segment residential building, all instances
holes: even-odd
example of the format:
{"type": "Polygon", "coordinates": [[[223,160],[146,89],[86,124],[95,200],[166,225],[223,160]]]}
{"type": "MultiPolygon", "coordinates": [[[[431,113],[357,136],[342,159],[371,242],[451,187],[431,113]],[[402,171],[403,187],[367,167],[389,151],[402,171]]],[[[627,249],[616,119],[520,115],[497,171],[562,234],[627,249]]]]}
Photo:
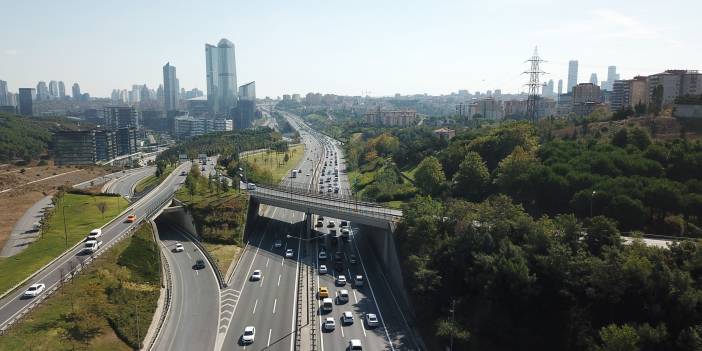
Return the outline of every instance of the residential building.
{"type": "Polygon", "coordinates": [[[170,111],[177,110],[178,104],[178,88],[176,74],[176,67],[171,65],[168,63],[163,66],[163,87],[164,103],[164,107],[166,111],[170,111]]]}
{"type": "Polygon", "coordinates": [[[228,115],[237,103],[237,84],[235,54],[235,46],[231,41],[222,38],[216,47],[209,44],[205,44],[206,58],[207,96],[210,104],[211,112],[216,115],[228,115]]]}
{"type": "Polygon", "coordinates": [[[45,82],[41,81],[37,83],[36,94],[37,94],[36,99],[37,101],[41,101],[48,100],[49,98],[49,91],[47,86],[45,82]]]}
{"type": "Polygon", "coordinates": [[[230,119],[215,119],[213,122],[213,129],[218,132],[221,131],[232,131],[234,127],[234,121],[230,119]]]}
{"type": "Polygon", "coordinates": [[[641,76],[637,76],[629,80],[615,80],[613,84],[610,105],[612,110],[616,111],[624,109],[628,107],[634,108],[638,104],[648,105],[648,90],[647,77],[641,76]]]}
{"type": "Polygon", "coordinates": [[[192,117],[185,115],[187,116],[179,116],[174,118],[175,124],[175,137],[178,139],[185,139],[197,136],[206,134],[212,129],[210,125],[213,123],[212,120],[208,120],[203,118],[198,118],[192,117]]]}
{"type": "Polygon", "coordinates": [[[32,98],[34,94],[35,88],[19,88],[19,109],[20,115],[27,116],[33,116],[33,100],[32,98]]]}
{"type": "Polygon", "coordinates": [[[0,113],[16,114],[17,111],[15,106],[13,105],[0,105],[0,113]]]}
{"type": "Polygon", "coordinates": [[[598,85],[598,78],[596,73],[592,73],[590,77],[590,83],[594,85],[598,85]]]}
{"type": "Polygon", "coordinates": [[[698,95],[702,94],[702,74],[695,70],[666,70],[665,72],[648,76],[649,101],[653,101],[653,96],[655,88],[659,85],[663,87],[662,105],[669,105],[673,103],[677,97],[688,95],[698,95]]]}
{"type": "Polygon", "coordinates": [[[59,98],[58,82],[54,80],[53,80],[49,82],[48,90],[49,88],[49,98],[54,100],[59,98]]]}
{"type": "Polygon", "coordinates": [[[133,154],[137,152],[137,129],[132,127],[124,127],[116,130],[115,137],[116,135],[116,152],[118,156],[133,154]]]}
{"type": "Polygon", "coordinates": [[[471,102],[468,107],[468,115],[471,117],[478,115],[485,119],[494,120],[502,119],[504,117],[504,113],[502,105],[499,101],[493,98],[486,98],[471,102]]]}
{"type": "Polygon", "coordinates": [[[210,109],[209,108],[209,103],[207,97],[202,96],[196,97],[185,100],[186,105],[186,109],[189,115],[197,117],[203,116],[208,114],[210,109]]]}
{"type": "Polygon", "coordinates": [[[379,106],[377,110],[373,110],[366,113],[364,117],[365,123],[378,125],[399,126],[407,126],[414,125],[417,121],[417,113],[413,110],[382,110],[379,106]]]}
{"type": "Polygon", "coordinates": [[[568,93],[572,92],[574,86],[575,87],[578,83],[578,61],[576,60],[573,60],[569,61],[568,73],[568,77],[567,84],[568,82],[567,91],[568,93]]]}
{"type": "Polygon", "coordinates": [[[59,99],[64,99],[66,95],[65,85],[63,81],[59,81],[58,84],[59,99]]]}
{"type": "Polygon", "coordinates": [[[108,161],[114,159],[117,155],[117,145],[116,132],[111,130],[99,130],[95,132],[95,138],[96,160],[99,161],[108,161]]]}
{"type": "Polygon", "coordinates": [[[85,131],[58,131],[53,134],[52,141],[55,165],[89,165],[93,164],[97,161],[96,148],[95,131],[91,130],[85,131]]]}
{"type": "Polygon", "coordinates": [[[74,83],[72,87],[72,96],[74,100],[80,100],[81,98],[81,92],[80,87],[78,83],[74,83]]]}
{"type": "Polygon", "coordinates": [[[576,85],[573,89],[573,103],[575,104],[587,102],[602,102],[600,87],[594,84],[590,83],[582,83],[576,85]]]}
{"type": "Polygon", "coordinates": [[[559,94],[558,98],[557,113],[557,114],[561,116],[565,116],[569,114],[572,110],[573,102],[573,94],[571,93],[568,93],[564,94],[559,94]]]}
{"type": "Polygon", "coordinates": [[[451,140],[454,136],[455,138],[455,130],[443,127],[444,128],[440,128],[433,131],[440,139],[445,140],[451,140]]]}
{"type": "Polygon", "coordinates": [[[105,126],[110,129],[115,129],[127,127],[139,128],[139,116],[135,107],[127,106],[109,106],[104,108],[104,112],[105,126]]]}
{"type": "Polygon", "coordinates": [[[0,106],[5,106],[10,104],[8,100],[8,93],[7,82],[3,80],[0,80],[0,106]]]}

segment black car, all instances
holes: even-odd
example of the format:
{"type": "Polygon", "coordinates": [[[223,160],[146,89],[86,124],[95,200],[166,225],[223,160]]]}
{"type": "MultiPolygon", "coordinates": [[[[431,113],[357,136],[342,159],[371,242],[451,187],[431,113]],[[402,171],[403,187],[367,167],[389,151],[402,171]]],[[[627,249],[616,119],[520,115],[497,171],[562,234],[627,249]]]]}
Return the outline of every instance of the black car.
{"type": "Polygon", "coordinates": [[[203,259],[197,259],[194,266],[195,269],[204,269],[205,267],[205,263],[203,259]]]}

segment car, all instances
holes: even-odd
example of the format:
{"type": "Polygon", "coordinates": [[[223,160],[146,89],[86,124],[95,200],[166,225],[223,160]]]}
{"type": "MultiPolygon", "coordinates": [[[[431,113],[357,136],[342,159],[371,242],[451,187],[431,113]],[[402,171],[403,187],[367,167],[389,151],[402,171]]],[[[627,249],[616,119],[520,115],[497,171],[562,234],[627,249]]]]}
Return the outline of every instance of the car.
{"type": "Polygon", "coordinates": [[[274,247],[277,248],[283,247],[282,246],[282,241],[280,240],[276,240],[274,243],[274,247]]]}
{"type": "Polygon", "coordinates": [[[292,249],[287,249],[285,252],[285,257],[288,258],[292,258],[294,255],[294,253],[292,249]]]}
{"type": "Polygon", "coordinates": [[[327,225],[327,228],[334,228],[335,226],[335,221],[332,220],[331,219],[327,225]]]}
{"type": "Polygon", "coordinates": [[[324,217],[320,215],[319,217],[318,215],[318,221],[324,221],[325,218],[324,217]]]}
{"type": "Polygon", "coordinates": [[[255,338],[255,327],[253,326],[248,326],[244,328],[244,331],[242,335],[242,342],[246,344],[250,344],[254,342],[255,338]]]}
{"type": "Polygon", "coordinates": [[[184,250],[184,246],[180,243],[176,243],[175,246],[174,251],[177,252],[183,252],[184,250]]]}
{"type": "Polygon", "coordinates": [[[353,315],[351,311],[346,311],[342,313],[342,315],[341,320],[343,324],[353,324],[353,315]]]}
{"type": "Polygon", "coordinates": [[[335,322],[334,318],[330,317],[327,317],[323,323],[323,328],[326,330],[331,331],[335,329],[335,322]]]}
{"type": "Polygon", "coordinates": [[[309,178],[310,174],[311,173],[306,173],[306,177],[307,175],[309,178]]]}
{"type": "Polygon", "coordinates": [[[336,284],[340,286],[345,286],[347,282],[346,277],[343,275],[339,275],[336,280],[336,284]]]}
{"type": "Polygon", "coordinates": [[[319,298],[328,298],[329,296],[329,292],[328,288],[324,286],[320,286],[318,292],[319,298]]]}
{"type": "Polygon", "coordinates": [[[325,266],[327,265],[320,265],[318,270],[319,274],[326,274],[328,271],[327,267],[325,266]]]}
{"type": "Polygon", "coordinates": [[[261,279],[262,278],[262,274],[261,270],[254,270],[250,277],[250,280],[253,281],[257,281],[261,279]]]}
{"type": "Polygon", "coordinates": [[[256,184],[252,183],[248,183],[247,185],[247,189],[252,191],[256,191],[257,189],[257,188],[256,184]]]}
{"type": "Polygon", "coordinates": [[[318,227],[323,227],[324,225],[322,220],[318,220],[315,226],[315,227],[320,228],[318,227]]]}
{"type": "Polygon", "coordinates": [[[326,260],[327,258],[327,256],[326,251],[320,251],[319,254],[319,260],[326,260]]]}
{"type": "Polygon", "coordinates": [[[358,339],[351,339],[349,342],[348,350],[351,351],[362,351],[362,344],[360,340],[358,339]]]}
{"type": "Polygon", "coordinates": [[[368,327],[375,327],[379,325],[379,321],[375,313],[367,313],[365,316],[366,323],[368,327]]]}
{"type": "Polygon", "coordinates": [[[127,216],[126,222],[128,223],[132,223],[136,221],[136,216],[135,214],[131,214],[127,216]]]}
{"type": "Polygon", "coordinates": [[[327,188],[327,193],[331,193],[333,191],[331,187],[327,188]]]}
{"type": "Polygon", "coordinates": [[[182,176],[186,176],[186,172],[185,171],[181,171],[180,175],[182,176]]]}
{"type": "Polygon", "coordinates": [[[349,257],[349,262],[352,264],[356,264],[358,260],[357,261],[357,256],[354,254],[350,254],[349,257]]]}
{"type": "Polygon", "coordinates": [[[100,229],[93,229],[88,235],[86,239],[87,240],[95,240],[101,236],[102,234],[102,230],[100,229]]]}
{"type": "Polygon", "coordinates": [[[354,286],[359,287],[363,286],[364,284],[364,280],[362,275],[356,275],[354,279],[354,286]]]}
{"type": "Polygon", "coordinates": [[[340,304],[345,303],[349,301],[349,294],[348,290],[344,289],[343,289],[337,292],[337,302],[340,304]]]}
{"type": "Polygon", "coordinates": [[[41,283],[36,283],[34,284],[33,284],[24,292],[23,297],[28,298],[32,298],[37,296],[43,292],[45,288],[45,284],[41,283]]]}
{"type": "Polygon", "coordinates": [[[205,263],[203,259],[197,259],[194,266],[195,269],[204,269],[205,267],[205,263]]]}

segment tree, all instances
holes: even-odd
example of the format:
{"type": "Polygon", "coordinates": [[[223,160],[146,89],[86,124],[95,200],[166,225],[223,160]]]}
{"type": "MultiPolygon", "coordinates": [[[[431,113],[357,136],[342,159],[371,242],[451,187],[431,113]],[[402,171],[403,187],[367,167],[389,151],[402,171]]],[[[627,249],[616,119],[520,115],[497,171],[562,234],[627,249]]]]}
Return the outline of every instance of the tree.
{"type": "Polygon", "coordinates": [[[290,158],[288,153],[285,153],[284,156],[283,160],[285,164],[286,163],[287,165],[287,161],[288,162],[290,158]]]}
{"type": "Polygon", "coordinates": [[[459,196],[462,196],[474,201],[480,200],[486,192],[486,188],[490,181],[490,176],[486,164],[478,153],[474,152],[468,152],[463,160],[460,164],[457,172],[453,178],[453,193],[459,196]]]}
{"type": "Polygon", "coordinates": [[[102,216],[103,220],[104,219],[104,215],[107,209],[107,204],[104,202],[100,202],[96,204],[96,206],[100,212],[102,216]]]}
{"type": "Polygon", "coordinates": [[[418,166],[414,176],[416,185],[423,194],[432,195],[436,195],[440,192],[443,185],[446,180],[446,178],[439,160],[433,156],[425,157],[418,166]]]}
{"type": "Polygon", "coordinates": [[[639,336],[634,328],[627,324],[620,326],[613,324],[611,324],[600,329],[599,335],[602,340],[602,346],[599,350],[606,351],[638,351],[639,336]]]}
{"type": "Polygon", "coordinates": [[[615,221],[604,216],[595,216],[594,218],[589,218],[585,221],[586,235],[584,240],[590,252],[594,255],[600,255],[604,247],[607,246],[619,247],[621,244],[620,234],[615,221]]]}
{"type": "Polygon", "coordinates": [[[611,143],[613,145],[624,148],[628,144],[629,140],[629,134],[627,128],[623,128],[619,130],[612,136],[611,143]]]}
{"type": "Polygon", "coordinates": [[[470,332],[462,326],[458,322],[451,320],[445,319],[447,320],[440,320],[437,324],[436,331],[436,335],[443,338],[447,340],[452,340],[458,343],[463,343],[467,342],[470,338],[470,332]]]}
{"type": "Polygon", "coordinates": [[[652,209],[654,217],[661,221],[664,219],[666,214],[676,212],[681,208],[682,199],[681,190],[682,186],[681,185],[666,179],[655,179],[644,189],[644,200],[647,206],[652,209]]]}
{"type": "Polygon", "coordinates": [[[635,146],[640,150],[645,150],[652,143],[651,138],[646,131],[642,129],[637,127],[632,129],[629,135],[629,143],[635,146]]]}

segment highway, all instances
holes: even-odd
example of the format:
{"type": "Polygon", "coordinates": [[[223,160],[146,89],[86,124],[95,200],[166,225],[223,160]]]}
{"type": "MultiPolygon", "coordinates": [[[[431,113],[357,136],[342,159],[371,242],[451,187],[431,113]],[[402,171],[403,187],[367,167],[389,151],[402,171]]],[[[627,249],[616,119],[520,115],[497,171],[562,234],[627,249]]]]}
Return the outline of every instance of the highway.
{"type": "MultiPolygon", "coordinates": [[[[36,300],[41,298],[27,299],[21,299],[22,293],[33,283],[44,283],[47,291],[57,285],[63,276],[77,266],[87,262],[91,256],[81,254],[82,245],[78,245],[47,266],[40,270],[30,279],[19,287],[0,299],[0,331],[20,316],[36,300]]],[[[113,221],[103,227],[103,234],[101,238],[103,244],[98,253],[106,249],[116,238],[139,225],[140,221],[171,197],[173,191],[178,184],[182,183],[183,179],[178,175],[180,171],[188,169],[190,163],[183,163],[155,189],[136,202],[113,221]],[[126,223],[126,217],[130,214],[135,214],[138,220],[134,223],[126,223]]]]}
{"type": "Polygon", "coordinates": [[[138,182],[147,177],[155,174],[156,168],[155,166],[147,166],[131,172],[117,179],[116,179],[107,186],[106,193],[110,193],[119,194],[128,199],[132,198],[134,187],[138,182]]]}
{"type": "Polygon", "coordinates": [[[213,350],[218,322],[219,306],[219,284],[211,266],[206,263],[206,268],[197,270],[193,268],[196,259],[202,259],[208,261],[187,236],[181,230],[170,225],[164,221],[156,219],[162,251],[168,262],[172,279],[172,302],[154,350],[213,350]],[[174,252],[176,243],[180,243],[185,247],[183,252],[174,252]]]}

